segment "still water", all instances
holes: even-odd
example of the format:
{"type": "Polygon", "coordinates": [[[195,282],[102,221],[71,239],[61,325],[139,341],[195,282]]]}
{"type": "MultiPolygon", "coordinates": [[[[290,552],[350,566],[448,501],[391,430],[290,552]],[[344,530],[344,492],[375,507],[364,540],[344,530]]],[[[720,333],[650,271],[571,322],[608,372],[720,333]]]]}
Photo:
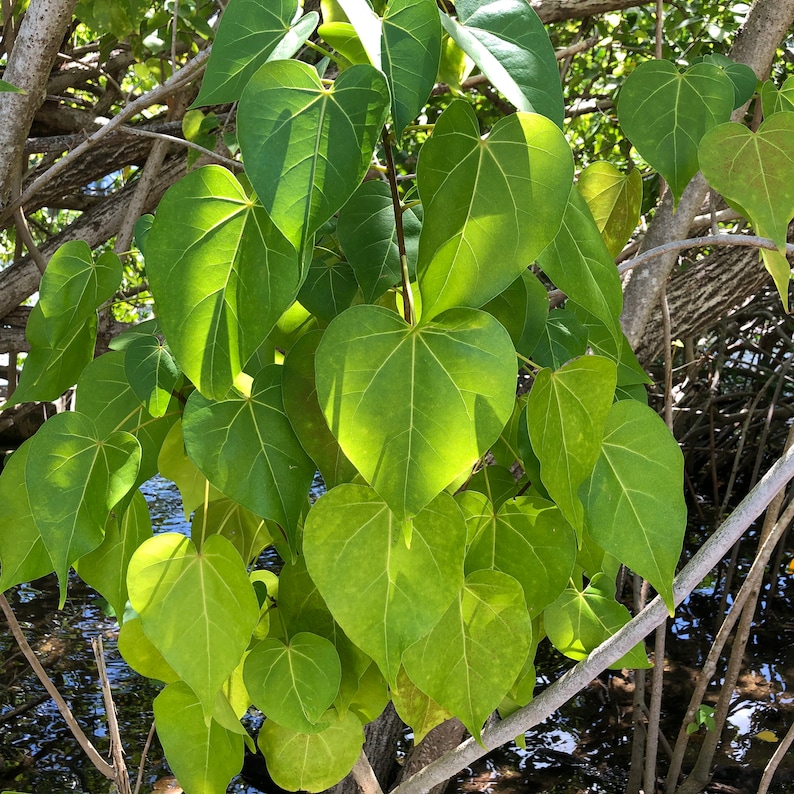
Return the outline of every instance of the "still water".
{"type": "MultiPolygon", "coordinates": [[[[631,746],[631,680],[617,671],[596,680],[559,713],[527,733],[527,750],[511,745],[492,754],[456,778],[450,790],[466,792],[573,794],[617,794],[624,789],[631,746]]],[[[16,589],[8,596],[24,629],[91,740],[103,751],[107,745],[104,711],[89,640],[101,634],[130,769],[136,771],[152,719],[151,702],[159,688],[130,670],[116,652],[117,622],[103,612],[103,601],[74,576],[65,609],[58,613],[56,583],[49,577],[16,589]]],[[[86,761],[51,700],[43,696],[41,687],[18,653],[8,632],[0,634],[0,788],[39,793],[80,792],[91,794],[108,791],[108,782],[86,761]]],[[[750,646],[757,662],[744,671],[731,711],[726,747],[717,758],[716,780],[752,794],[775,745],[755,737],[767,731],[782,738],[794,717],[794,575],[781,581],[775,601],[767,605],[750,646]]],[[[705,655],[717,601],[706,584],[680,608],[671,630],[675,640],[668,643],[664,730],[673,742],[696,668],[705,655]]],[[[170,482],[155,478],[143,487],[156,531],[189,532],[178,492],[170,482]]],[[[171,774],[155,740],[146,759],[142,793],[164,790],[171,774]]],[[[548,649],[538,658],[539,690],[555,679],[572,663],[548,649]]],[[[779,771],[770,794],[794,794],[794,758],[789,757],[779,771]]],[[[261,790],[237,777],[227,792],[255,794],[261,790]]]]}

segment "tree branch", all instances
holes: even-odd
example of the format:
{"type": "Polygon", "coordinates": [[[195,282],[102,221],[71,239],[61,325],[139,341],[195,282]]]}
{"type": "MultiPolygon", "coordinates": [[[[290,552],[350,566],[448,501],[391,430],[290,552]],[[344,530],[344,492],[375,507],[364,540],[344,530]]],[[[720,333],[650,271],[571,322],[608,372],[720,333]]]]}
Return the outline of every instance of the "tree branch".
{"type": "MultiPolygon", "coordinates": [[[[644,638],[666,619],[669,611],[658,596],[638,615],[543,692],[527,706],[482,732],[482,745],[471,738],[426,767],[393,790],[392,794],[421,794],[456,774],[491,750],[511,740],[544,720],[582,690],[586,685],[644,638]]],[[[707,573],[718,564],[725,554],[760,515],[774,497],[794,476],[794,447],[783,455],[699,550],[675,579],[673,589],[675,605],[680,604],[698,585],[707,573]]]]}

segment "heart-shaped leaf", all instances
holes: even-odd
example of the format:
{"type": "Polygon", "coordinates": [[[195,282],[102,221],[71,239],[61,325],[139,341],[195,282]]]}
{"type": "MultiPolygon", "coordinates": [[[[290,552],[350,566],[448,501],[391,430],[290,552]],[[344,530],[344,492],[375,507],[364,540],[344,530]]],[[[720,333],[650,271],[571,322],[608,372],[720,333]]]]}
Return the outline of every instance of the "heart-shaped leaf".
{"type": "Polygon", "coordinates": [[[643,187],[640,171],[636,168],[624,174],[611,163],[605,161],[593,163],[582,171],[577,182],[576,187],[587,205],[612,257],[617,257],[633,233],[639,221],[642,203],[643,187]]]}
{"type": "Polygon", "coordinates": [[[430,319],[446,309],[457,306],[479,307],[508,287],[556,235],[564,213],[574,172],[570,147],[558,127],[540,114],[515,113],[497,122],[486,139],[481,139],[477,117],[468,103],[461,100],[451,103],[440,117],[429,140],[423,146],[418,162],[417,181],[423,204],[424,217],[417,268],[424,320],[430,319]]]}
{"type": "Polygon", "coordinates": [[[746,64],[734,62],[727,56],[717,53],[712,53],[702,57],[702,62],[713,64],[722,69],[732,82],[734,89],[734,109],[738,108],[751,99],[756,89],[758,80],[752,68],[746,64]]]}
{"type": "Polygon", "coordinates": [[[607,419],[601,453],[591,476],[581,489],[585,510],[585,521],[589,534],[602,548],[649,581],[673,611],[672,582],[682,546],[687,513],[683,495],[683,458],[677,443],[660,418],[653,410],[631,399],[614,403],[607,419]]]}
{"type": "Polygon", "coordinates": [[[229,730],[216,720],[205,718],[206,711],[193,691],[184,682],[176,682],[167,686],[155,699],[153,704],[158,736],[171,768],[187,791],[205,794],[226,790],[232,777],[242,769],[244,751],[243,737],[237,732],[229,730]]]}
{"type": "Polygon", "coordinates": [[[365,738],[361,723],[352,712],[348,711],[340,716],[321,732],[310,734],[297,732],[279,725],[274,720],[265,720],[258,738],[259,746],[265,756],[268,770],[274,782],[283,789],[294,791],[320,792],[333,786],[349,773],[360,755],[365,738]]]}
{"type": "Polygon", "coordinates": [[[25,478],[28,490],[36,498],[30,501],[31,512],[53,564],[61,589],[61,607],[65,599],[68,569],[73,562],[94,549],[102,542],[108,513],[134,486],[140,462],[140,444],[130,433],[117,431],[102,437],[89,416],[76,412],[68,412],[55,415],[41,427],[32,440],[25,469],[25,478]]]}
{"type": "MultiPolygon", "coordinates": [[[[347,258],[355,273],[363,294],[364,302],[372,303],[394,285],[400,282],[401,274],[393,202],[389,186],[380,181],[370,180],[362,183],[347,203],[340,209],[337,230],[338,237],[347,258]]],[[[421,230],[421,223],[412,207],[401,214],[409,269],[409,273],[415,273],[419,237],[421,230]]]]}
{"type": "MultiPolygon", "coordinates": [[[[544,613],[544,627],[549,639],[556,649],[568,657],[578,661],[586,658],[589,653],[610,637],[632,618],[627,608],[614,599],[614,579],[610,582],[604,574],[597,574],[583,592],[569,587],[544,613]]],[[[610,666],[611,669],[631,668],[642,669],[650,667],[644,647],[644,643],[640,643],[610,666]]]]}
{"type": "Polygon", "coordinates": [[[527,424],[532,447],[540,462],[542,482],[566,518],[580,534],[583,527],[583,507],[576,491],[592,470],[600,452],[605,423],[611,407],[616,384],[616,368],[613,362],[603,357],[583,356],[565,365],[555,372],[545,369],[538,373],[527,403],[527,424]]]}
{"type": "Polygon", "coordinates": [[[296,20],[296,11],[300,15],[300,4],[293,0],[234,0],[224,12],[217,32],[199,94],[193,105],[209,105],[229,103],[239,100],[244,87],[259,67],[269,60],[289,59],[300,49],[317,25],[320,16],[313,11],[296,20]]]}
{"type": "Polygon", "coordinates": [[[433,0],[389,0],[382,19],[381,65],[389,83],[392,96],[392,113],[395,135],[399,138],[405,126],[413,120],[426,102],[433,87],[440,63],[442,29],[437,6],[433,0]]]}
{"type": "Polygon", "coordinates": [[[313,233],[344,204],[361,181],[368,167],[388,110],[390,96],[384,75],[370,65],[355,65],[341,73],[332,87],[326,89],[312,66],[294,60],[267,63],[256,72],[243,92],[239,108],[238,135],[248,174],[260,200],[275,224],[300,251],[313,233]]]}
{"type": "Polygon", "coordinates": [[[704,134],[710,129],[729,120],[734,104],[734,86],[721,68],[711,64],[699,63],[680,75],[674,64],[667,61],[652,60],[640,64],[626,80],[620,92],[617,108],[621,127],[643,158],[660,173],[668,183],[676,203],[691,179],[698,170],[698,147],[704,134]]]}
{"type": "Polygon", "coordinates": [[[413,519],[410,548],[405,544],[403,524],[373,490],[364,486],[343,484],[321,497],[307,516],[303,542],[308,570],[336,620],[350,639],[375,660],[386,678],[394,684],[404,649],[428,632],[448,607],[462,584],[466,528],[462,514],[450,496],[441,494],[413,519]]]}
{"type": "Polygon", "coordinates": [[[341,667],[338,653],[331,642],[324,638],[307,632],[301,632],[291,637],[286,644],[277,639],[267,639],[257,644],[246,658],[244,669],[245,685],[253,702],[266,716],[285,728],[304,733],[315,733],[329,726],[319,720],[334,701],[340,686],[341,667]]]}
{"type": "Polygon", "coordinates": [[[556,57],[546,30],[533,8],[522,0],[459,0],[455,4],[458,23],[443,14],[441,20],[447,32],[472,59],[491,82],[518,110],[543,114],[561,128],[564,114],[563,96],[556,57]]]}
{"type": "MultiPolygon", "coordinates": [[[[715,128],[703,138],[700,151],[700,166],[707,181],[729,202],[740,208],[752,223],[758,234],[771,238],[783,253],[785,248],[788,225],[794,216],[794,113],[776,113],[762,123],[755,134],[738,123],[727,123],[715,128]]],[[[790,267],[783,256],[777,257],[765,257],[765,263],[773,276],[784,305],[788,307],[788,286],[790,278],[790,267]]]]}
{"type": "Polygon", "coordinates": [[[172,668],[193,691],[201,704],[205,715],[210,715],[222,686],[240,662],[259,618],[259,606],[240,555],[227,539],[219,535],[209,536],[199,553],[189,539],[175,532],[156,536],[139,547],[129,563],[127,580],[130,602],[141,618],[144,632],[172,668]]]}
{"type": "Polygon", "coordinates": [[[461,720],[474,737],[479,737],[483,723],[499,704],[517,677],[527,656],[533,630],[520,584],[510,576],[494,570],[482,570],[468,575],[456,599],[430,633],[407,650],[404,659],[406,673],[426,694],[461,720]]]}
{"type": "Polygon", "coordinates": [[[490,569],[502,571],[516,579],[522,585],[530,617],[536,617],[563,592],[569,581],[576,559],[576,534],[555,505],[538,497],[519,497],[503,503],[492,521],[482,523],[481,530],[472,542],[466,556],[466,572],[490,569]]]}
{"type": "Polygon", "coordinates": [[[327,328],[316,355],[317,394],[328,424],[350,461],[400,518],[413,517],[465,469],[471,466],[497,438],[512,414],[517,366],[514,350],[506,331],[490,314],[468,309],[451,310],[434,322],[411,327],[394,312],[378,306],[355,306],[336,318],[327,328]]]}
{"type": "Polygon", "coordinates": [[[183,431],[186,449],[190,458],[216,488],[258,515],[277,521],[294,544],[299,514],[307,497],[316,467],[308,457],[296,437],[284,411],[281,389],[282,368],[274,364],[263,369],[253,381],[250,397],[234,397],[217,402],[206,399],[197,391],[191,395],[186,406],[183,421],[183,431]]]}
{"type": "Polygon", "coordinates": [[[147,244],[147,272],[167,342],[181,368],[207,398],[224,399],[250,356],[257,350],[298,291],[301,274],[296,250],[274,226],[263,209],[251,200],[233,174],[218,166],[209,166],[192,172],[169,189],[161,201],[147,244]]]}

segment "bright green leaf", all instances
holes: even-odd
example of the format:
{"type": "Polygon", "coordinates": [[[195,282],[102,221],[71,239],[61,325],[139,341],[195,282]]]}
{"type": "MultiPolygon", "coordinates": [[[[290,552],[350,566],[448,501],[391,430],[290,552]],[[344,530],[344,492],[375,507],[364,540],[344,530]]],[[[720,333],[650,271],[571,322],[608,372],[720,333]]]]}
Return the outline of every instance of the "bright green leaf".
{"type": "Polygon", "coordinates": [[[621,284],[617,269],[584,199],[574,186],[571,190],[561,228],[552,242],[538,257],[538,263],[549,278],[570,298],[586,308],[609,328],[616,340],[622,338],[620,319],[623,304],[621,284]]]}
{"type": "MultiPolygon", "coordinates": [[[[229,540],[237,550],[246,565],[253,563],[262,551],[274,541],[269,524],[265,519],[255,515],[232,499],[218,498],[199,505],[196,510],[191,525],[191,538],[200,550],[206,539],[213,534],[220,534],[229,540]]],[[[273,532],[278,532],[277,527],[273,527],[273,532]]]]}
{"type": "Polygon", "coordinates": [[[614,404],[607,419],[601,453],[591,476],[581,489],[585,510],[585,522],[589,533],[598,544],[651,583],[662,596],[670,610],[674,609],[672,583],[683,542],[687,513],[683,492],[683,457],[677,443],[660,418],[653,410],[635,401],[621,401],[614,404]]]}
{"type": "Polygon", "coordinates": [[[244,670],[245,685],[254,703],[267,717],[292,730],[305,733],[316,733],[328,727],[328,722],[320,721],[323,715],[333,702],[338,692],[341,678],[341,667],[338,653],[328,639],[306,632],[301,632],[290,637],[286,644],[278,639],[267,639],[256,645],[246,659],[244,670]]]}
{"type": "Polygon", "coordinates": [[[320,37],[330,45],[343,58],[351,64],[369,64],[370,60],[352,24],[348,22],[331,22],[320,25],[317,31],[320,37]]]}
{"type": "Polygon", "coordinates": [[[214,719],[205,720],[205,711],[193,691],[182,681],[167,686],[154,700],[154,713],[158,736],[171,768],[186,791],[196,794],[215,794],[226,789],[230,781],[242,768],[244,748],[242,736],[225,728],[214,719]]]}
{"type": "Polygon", "coordinates": [[[382,21],[381,64],[388,81],[392,97],[392,114],[395,134],[398,139],[406,126],[415,118],[426,102],[434,85],[440,62],[442,29],[437,6],[434,0],[389,0],[382,21]]]}
{"type": "Polygon", "coordinates": [[[460,719],[475,738],[479,737],[483,723],[507,693],[522,667],[531,642],[531,626],[521,586],[515,579],[497,570],[476,571],[468,576],[457,598],[429,634],[408,649],[404,656],[405,670],[411,680],[430,697],[460,719]]]}
{"type": "Polygon", "coordinates": [[[355,485],[340,485],[320,498],[308,515],[304,531],[304,549],[308,570],[336,620],[348,636],[377,662],[387,680],[395,682],[403,651],[428,631],[440,618],[462,585],[465,531],[463,516],[451,497],[442,493],[413,519],[410,549],[405,543],[402,524],[371,488],[355,485]]]}
{"type": "Polygon", "coordinates": [[[134,486],[140,462],[140,444],[130,433],[118,431],[102,436],[89,417],[81,413],[69,412],[55,415],[42,426],[32,440],[25,469],[25,479],[29,493],[36,496],[30,503],[31,512],[53,564],[60,583],[62,605],[65,599],[68,569],[73,562],[99,546],[102,541],[108,513],[134,486]]]}
{"type": "Polygon", "coordinates": [[[508,501],[501,505],[494,521],[486,523],[471,544],[466,557],[466,573],[489,569],[498,570],[515,578],[522,585],[530,617],[536,617],[562,593],[569,581],[576,559],[576,534],[555,505],[537,497],[522,496],[508,501]]]}
{"type": "Polygon", "coordinates": [[[784,81],[779,90],[775,86],[771,81],[767,81],[762,84],[760,93],[764,117],[768,118],[775,113],[782,112],[790,112],[794,111],[794,75],[791,75],[784,81]]]}
{"type": "Polygon", "coordinates": [[[25,480],[26,465],[32,439],[24,443],[7,459],[0,475],[0,525],[14,530],[0,532],[0,592],[4,592],[14,585],[33,580],[53,572],[54,566],[46,546],[32,515],[28,490],[25,480]]]}
{"type": "Polygon", "coordinates": [[[217,402],[208,400],[196,391],[188,399],[183,419],[183,431],[186,450],[191,459],[216,488],[256,514],[276,521],[294,542],[298,518],[307,496],[315,471],[315,465],[304,451],[295,435],[284,411],[281,389],[282,368],[274,364],[263,369],[254,379],[250,397],[233,397],[217,402]]]}
{"type": "Polygon", "coordinates": [[[378,70],[382,69],[381,56],[382,47],[381,40],[383,33],[381,20],[375,12],[368,0],[336,0],[336,4],[342,9],[348,20],[353,26],[368,56],[370,63],[378,70]]]}
{"type": "Polygon", "coordinates": [[[314,232],[347,201],[366,173],[388,109],[389,93],[384,76],[370,65],[357,65],[345,70],[330,88],[326,88],[310,65],[296,61],[280,61],[266,64],[258,70],[244,91],[239,105],[238,134],[249,177],[263,205],[273,221],[298,250],[302,249],[314,232]]]}
{"type": "Polygon", "coordinates": [[[566,518],[580,534],[583,527],[583,506],[577,494],[578,488],[591,472],[600,452],[605,423],[611,407],[616,383],[616,368],[614,363],[602,357],[584,356],[570,362],[554,372],[545,368],[538,373],[527,403],[527,423],[532,447],[540,462],[542,482],[566,518]]]}
{"type": "Polygon", "coordinates": [[[481,138],[477,118],[469,104],[461,100],[452,102],[437,121],[432,135],[422,147],[418,163],[417,178],[424,214],[417,269],[425,321],[454,306],[479,307],[508,287],[549,243],[559,228],[568,199],[573,173],[572,153],[560,129],[543,116],[518,112],[497,122],[486,139],[481,138]]]}
{"type": "Polygon", "coordinates": [[[177,674],[196,694],[207,716],[211,713],[216,697],[224,683],[238,665],[258,621],[259,607],[240,555],[227,539],[219,535],[208,537],[199,553],[189,539],[175,532],[155,536],[138,548],[129,564],[127,581],[130,602],[141,618],[144,632],[177,674]]]}
{"type": "MultiPolygon", "coordinates": [[[[570,658],[578,661],[586,658],[589,653],[610,637],[631,619],[630,611],[614,599],[614,583],[607,582],[604,574],[598,574],[591,582],[590,586],[582,592],[569,588],[544,612],[544,626],[549,639],[557,650],[570,658]]],[[[631,668],[641,669],[650,667],[642,641],[625,655],[610,665],[611,669],[631,668]]]]}
{"type": "Polygon", "coordinates": [[[280,234],[261,207],[253,202],[233,175],[219,166],[208,166],[192,172],[169,189],[160,204],[147,244],[147,272],[169,348],[184,372],[207,398],[224,399],[250,356],[258,349],[298,291],[301,275],[295,248],[280,234]]]}
{"type": "Polygon", "coordinates": [[[583,170],[578,179],[576,187],[586,203],[610,253],[613,258],[617,256],[631,237],[639,221],[643,194],[642,178],[639,169],[633,169],[626,174],[618,170],[612,163],[602,161],[593,163],[583,170]]]}
{"type": "Polygon", "coordinates": [[[141,619],[137,615],[133,617],[126,617],[120,630],[118,638],[118,649],[125,662],[134,670],[141,675],[167,683],[178,681],[179,677],[168,664],[161,654],[144,633],[141,619]]]}
{"type": "Polygon", "coordinates": [[[467,309],[450,310],[436,321],[416,327],[408,326],[396,313],[377,306],[355,306],[336,318],[325,332],[316,356],[317,393],[328,424],[350,461],[399,517],[408,518],[416,514],[437,494],[480,457],[497,438],[512,414],[517,367],[514,350],[506,330],[489,314],[467,309]]]}
{"type": "Polygon", "coordinates": [[[733,84],[722,69],[711,64],[701,63],[680,74],[674,64],[667,61],[652,60],[640,64],[626,80],[620,92],[617,108],[621,127],[643,158],[654,167],[669,184],[675,201],[679,199],[685,187],[698,170],[698,147],[707,130],[729,120],[734,104],[733,84]]]}
{"type": "Polygon", "coordinates": [[[243,89],[257,69],[270,59],[291,58],[299,49],[317,25],[320,16],[314,11],[296,21],[296,11],[300,14],[300,5],[294,0],[234,0],[224,12],[215,39],[199,95],[193,105],[208,105],[230,103],[239,100],[243,89]]]}
{"type": "Polygon", "coordinates": [[[438,725],[453,717],[451,713],[439,705],[416,686],[401,667],[397,679],[396,687],[391,691],[392,699],[395,709],[402,720],[412,729],[414,736],[414,746],[418,745],[431,730],[438,725]]]}
{"type": "Polygon", "coordinates": [[[350,772],[359,756],[364,740],[364,734],[361,723],[352,712],[348,711],[322,732],[310,734],[296,732],[279,725],[272,720],[266,720],[259,734],[258,743],[266,759],[268,771],[276,784],[282,788],[293,791],[320,792],[336,784],[350,772]]]}
{"type": "MultiPolygon", "coordinates": [[[[773,240],[782,254],[785,248],[788,225],[794,216],[794,113],[776,113],[763,122],[755,134],[741,124],[731,122],[719,126],[704,136],[700,151],[700,166],[707,181],[730,203],[738,205],[753,224],[757,233],[773,240]]],[[[783,257],[776,257],[772,256],[764,260],[773,277],[784,304],[787,310],[790,269],[783,257]]]]}

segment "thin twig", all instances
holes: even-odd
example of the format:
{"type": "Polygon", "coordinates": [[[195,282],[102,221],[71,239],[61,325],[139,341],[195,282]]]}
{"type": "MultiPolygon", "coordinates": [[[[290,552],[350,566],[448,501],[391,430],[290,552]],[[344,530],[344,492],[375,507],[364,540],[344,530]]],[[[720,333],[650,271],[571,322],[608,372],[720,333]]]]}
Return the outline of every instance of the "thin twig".
{"type": "Polygon", "coordinates": [[[162,133],[125,126],[121,128],[120,132],[135,136],[152,138],[160,141],[177,144],[195,150],[230,169],[238,172],[244,170],[244,166],[241,162],[225,157],[194,142],[183,138],[162,133]]]}
{"type": "Polygon", "coordinates": [[[776,770],[794,741],[794,723],[792,723],[785,737],[779,744],[764,770],[757,794],[767,794],[769,786],[776,770]]]}
{"type": "Polygon", "coordinates": [[[141,759],[138,770],[135,787],[133,794],[139,794],[143,779],[144,769],[150,746],[154,736],[156,726],[156,722],[153,720],[141,755],[141,759]]]}
{"type": "Polygon", "coordinates": [[[92,637],[92,649],[95,657],[106,714],[110,744],[110,753],[116,773],[115,782],[119,794],[131,794],[130,782],[123,751],[117,718],[115,704],[113,699],[104,658],[104,650],[101,637],[92,637]]]}
{"type": "Polygon", "coordinates": [[[116,772],[113,766],[105,761],[87,737],[73,715],[68,705],[45,671],[26,639],[11,607],[4,595],[0,593],[0,606],[6,618],[13,636],[23,654],[42,684],[53,699],[73,735],[92,763],[106,778],[115,781],[116,777],[116,772]]]}

